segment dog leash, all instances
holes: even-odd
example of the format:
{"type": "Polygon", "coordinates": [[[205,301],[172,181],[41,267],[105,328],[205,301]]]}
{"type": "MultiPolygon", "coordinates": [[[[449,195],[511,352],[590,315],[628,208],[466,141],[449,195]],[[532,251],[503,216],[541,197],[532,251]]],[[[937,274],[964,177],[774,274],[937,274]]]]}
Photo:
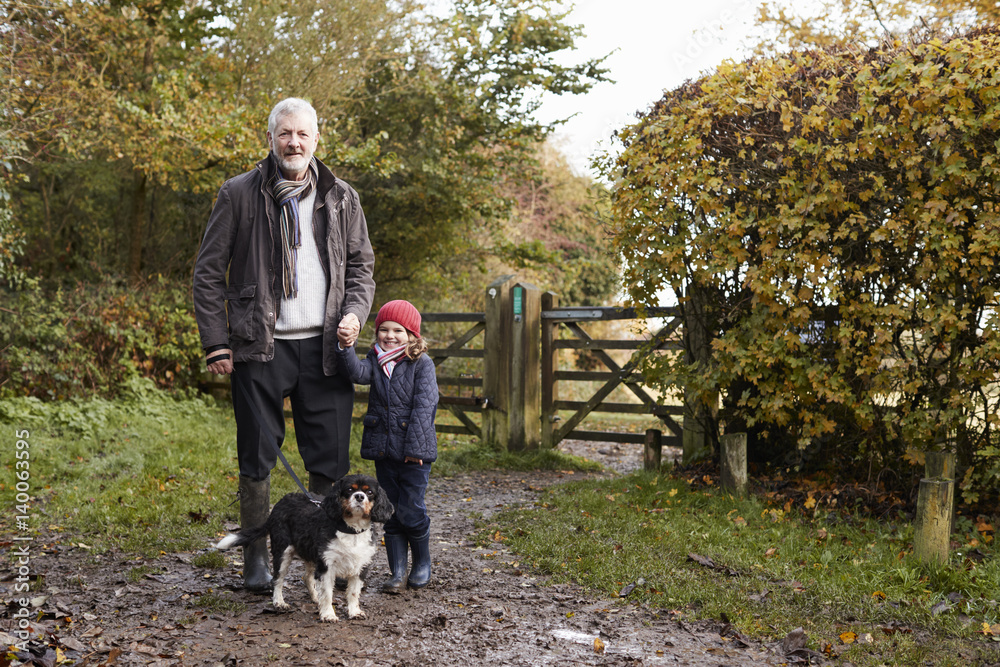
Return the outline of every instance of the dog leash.
{"type": "Polygon", "coordinates": [[[261,429],[265,434],[283,465],[296,484],[300,489],[314,504],[319,505],[322,501],[315,498],[313,494],[308,491],[294,471],[282,452],[277,438],[273,432],[264,421],[255,402],[243,382],[236,373],[234,369],[230,376],[236,383],[242,392],[245,399],[250,407],[251,413],[261,429]]]}

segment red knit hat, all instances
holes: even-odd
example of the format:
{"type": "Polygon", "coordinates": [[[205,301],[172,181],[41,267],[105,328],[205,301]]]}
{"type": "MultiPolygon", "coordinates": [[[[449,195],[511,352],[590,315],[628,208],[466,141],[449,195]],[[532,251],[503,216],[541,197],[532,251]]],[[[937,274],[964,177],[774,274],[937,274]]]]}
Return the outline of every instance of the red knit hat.
{"type": "Polygon", "coordinates": [[[409,302],[405,300],[393,300],[383,305],[378,312],[375,322],[376,332],[383,321],[392,321],[401,325],[409,332],[420,338],[421,316],[417,309],[409,302]]]}

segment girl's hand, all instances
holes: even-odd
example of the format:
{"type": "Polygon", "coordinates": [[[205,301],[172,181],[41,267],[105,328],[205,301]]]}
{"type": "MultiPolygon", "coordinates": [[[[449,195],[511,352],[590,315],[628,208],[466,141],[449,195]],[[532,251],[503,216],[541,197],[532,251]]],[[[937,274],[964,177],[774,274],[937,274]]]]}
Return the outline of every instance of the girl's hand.
{"type": "Polygon", "coordinates": [[[404,458],[404,463],[414,463],[418,465],[422,465],[423,464],[422,459],[418,459],[413,457],[408,456],[404,458]]]}
{"type": "Polygon", "coordinates": [[[342,327],[338,327],[337,332],[338,340],[342,348],[347,348],[353,346],[358,336],[358,333],[349,328],[342,327]]]}

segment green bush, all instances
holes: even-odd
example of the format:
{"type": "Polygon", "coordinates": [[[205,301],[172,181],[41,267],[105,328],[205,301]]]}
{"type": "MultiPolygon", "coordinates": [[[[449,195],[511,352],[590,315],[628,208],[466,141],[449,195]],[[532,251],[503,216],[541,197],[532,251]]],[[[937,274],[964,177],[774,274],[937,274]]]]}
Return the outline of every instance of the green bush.
{"type": "Polygon", "coordinates": [[[748,431],[751,457],[785,466],[805,459],[865,478],[897,479],[901,489],[912,486],[912,464],[926,451],[944,448],[957,454],[963,499],[972,502],[998,492],[996,418],[999,409],[1000,344],[997,296],[1000,292],[1000,174],[995,157],[1000,125],[1000,89],[993,74],[1000,68],[1000,29],[989,27],[946,40],[888,41],[878,48],[813,50],[720,65],[717,72],[671,90],[635,124],[619,134],[625,150],[604,164],[612,192],[612,231],[625,268],[623,282],[632,304],[652,307],[665,298],[679,303],[685,332],[705,332],[687,338],[687,355],[652,355],[640,371],[661,394],[682,386],[692,407],[722,405],[711,432],[748,431]]]}
{"type": "Polygon", "coordinates": [[[15,291],[3,291],[0,296],[5,306],[0,312],[0,340],[5,341],[0,356],[0,396],[31,396],[46,400],[91,396],[114,397],[136,379],[149,378],[161,389],[184,390],[194,387],[203,366],[201,349],[188,285],[169,282],[161,277],[138,288],[111,281],[100,284],[79,284],[71,288],[47,288],[34,281],[15,291]]]}

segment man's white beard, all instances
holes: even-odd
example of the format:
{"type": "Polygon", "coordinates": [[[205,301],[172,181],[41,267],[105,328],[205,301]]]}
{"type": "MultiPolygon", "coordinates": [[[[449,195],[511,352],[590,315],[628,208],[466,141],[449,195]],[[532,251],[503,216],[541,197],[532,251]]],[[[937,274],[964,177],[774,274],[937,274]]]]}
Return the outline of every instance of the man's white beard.
{"type": "Polygon", "coordinates": [[[301,154],[290,156],[278,156],[277,159],[279,166],[286,177],[304,172],[308,166],[309,160],[306,156],[301,154]]]}

